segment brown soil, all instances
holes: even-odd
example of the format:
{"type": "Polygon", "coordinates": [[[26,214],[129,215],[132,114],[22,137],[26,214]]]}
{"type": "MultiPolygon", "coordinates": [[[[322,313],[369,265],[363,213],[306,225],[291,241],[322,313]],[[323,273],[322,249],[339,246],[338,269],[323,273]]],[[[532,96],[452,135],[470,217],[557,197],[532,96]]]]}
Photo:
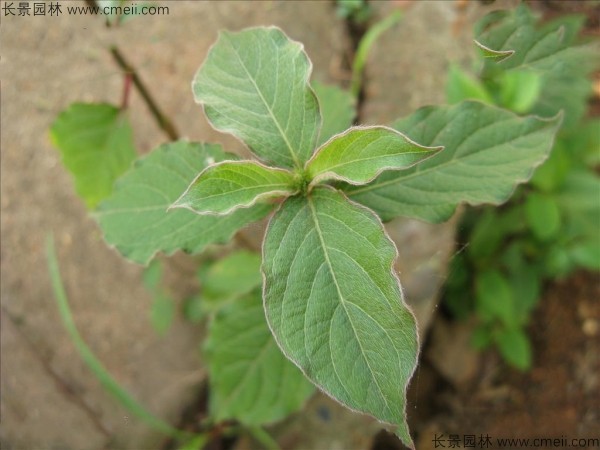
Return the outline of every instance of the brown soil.
{"type": "MultiPolygon", "coordinates": [[[[471,448],[526,448],[525,444],[510,446],[500,446],[496,438],[550,438],[567,439],[538,448],[562,448],[573,447],[571,439],[599,438],[600,410],[600,274],[580,272],[566,280],[553,282],[549,285],[528,330],[534,349],[534,364],[530,372],[522,373],[507,367],[494,350],[481,355],[477,375],[473,381],[459,386],[451,386],[426,363],[421,367],[417,388],[413,387],[412,400],[418,399],[418,411],[412,411],[413,428],[418,434],[416,441],[418,450],[435,448],[435,436],[443,438],[441,442],[450,448],[449,435],[458,435],[461,444],[457,448],[465,448],[463,440],[465,435],[488,436],[492,439],[492,446],[477,446],[471,448]]],[[[389,436],[381,434],[376,442],[375,449],[403,448],[393,444],[389,436]]],[[[581,443],[578,448],[600,448],[600,441],[581,443]]]]}

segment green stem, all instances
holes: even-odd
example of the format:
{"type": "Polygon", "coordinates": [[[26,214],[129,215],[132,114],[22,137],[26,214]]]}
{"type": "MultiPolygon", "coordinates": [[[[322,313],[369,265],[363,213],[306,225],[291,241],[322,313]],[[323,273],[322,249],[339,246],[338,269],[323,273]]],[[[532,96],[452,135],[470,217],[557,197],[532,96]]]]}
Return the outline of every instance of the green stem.
{"type": "Polygon", "coordinates": [[[358,99],[362,85],[364,68],[370,49],[380,35],[400,21],[403,11],[397,10],[368,29],[359,44],[354,59],[352,67],[352,71],[351,92],[354,97],[358,99]]]}
{"type": "Polygon", "coordinates": [[[53,292],[57,302],[60,315],[63,322],[81,357],[105,389],[113,395],[126,409],[153,428],[171,437],[178,439],[190,438],[190,434],[175,428],[158,418],[148,411],[140,404],[123,388],[115,381],[102,364],[95,356],[82,338],[77,329],[69,306],[67,296],[61,278],[52,235],[48,235],[46,242],[46,253],[53,292]]]}
{"type": "Polygon", "coordinates": [[[282,450],[278,444],[262,427],[258,426],[253,427],[247,427],[247,430],[256,441],[263,445],[266,450],[282,450]]]}

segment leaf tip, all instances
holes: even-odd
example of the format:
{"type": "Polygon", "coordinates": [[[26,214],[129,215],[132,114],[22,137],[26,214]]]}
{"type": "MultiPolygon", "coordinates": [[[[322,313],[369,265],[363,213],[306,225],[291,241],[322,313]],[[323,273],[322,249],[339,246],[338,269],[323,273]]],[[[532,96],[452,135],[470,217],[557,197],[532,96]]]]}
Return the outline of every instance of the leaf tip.
{"type": "Polygon", "coordinates": [[[483,56],[486,58],[492,59],[499,63],[511,57],[515,52],[514,50],[494,50],[486,46],[474,38],[474,42],[483,52],[483,56]]]}

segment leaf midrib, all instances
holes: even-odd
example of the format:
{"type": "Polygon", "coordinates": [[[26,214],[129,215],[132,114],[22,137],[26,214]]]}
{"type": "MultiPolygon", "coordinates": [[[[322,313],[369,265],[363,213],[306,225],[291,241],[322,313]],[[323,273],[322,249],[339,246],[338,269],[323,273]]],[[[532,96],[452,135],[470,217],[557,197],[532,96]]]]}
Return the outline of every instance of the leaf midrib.
{"type": "MultiPolygon", "coordinates": [[[[456,158],[460,145],[464,145],[465,139],[456,148],[453,156],[447,161],[443,163],[435,165],[425,169],[422,169],[422,165],[418,165],[416,170],[413,173],[396,178],[383,182],[365,186],[355,190],[348,191],[347,195],[352,196],[378,189],[391,185],[399,183],[403,183],[412,178],[445,168],[446,167],[462,163],[466,160],[479,155],[483,152],[487,152],[502,145],[510,144],[511,141],[503,142],[499,144],[488,147],[478,152],[472,153],[462,158],[456,158]]],[[[517,139],[513,139],[511,140],[523,139],[523,138],[540,131],[539,127],[528,134],[518,136],[517,139]]],[[[480,132],[481,130],[490,126],[498,125],[501,122],[492,122],[484,127],[477,129],[476,132],[480,132]]],[[[504,121],[512,120],[512,118],[506,118],[504,121]]],[[[475,133],[467,137],[467,139],[475,134],[475,133]]]]}
{"type": "Polygon", "coordinates": [[[363,348],[362,343],[358,336],[350,315],[346,307],[344,298],[333,268],[319,223],[316,210],[311,197],[307,197],[307,202],[309,206],[320,244],[322,248],[326,263],[331,274],[340,301],[340,305],[342,306],[350,324],[356,340],[360,348],[364,360],[371,374],[371,378],[375,384],[388,411],[390,410],[387,400],[374,374],[375,373],[371,367],[369,361],[363,348]]]}
{"type": "Polygon", "coordinates": [[[262,93],[262,92],[247,68],[234,45],[229,41],[230,44],[234,51],[234,53],[244,71],[248,77],[248,78],[254,87],[257,93],[273,120],[289,151],[296,166],[301,167],[300,161],[298,159],[291,144],[288,139],[287,136],[281,127],[277,118],[262,93]]]}

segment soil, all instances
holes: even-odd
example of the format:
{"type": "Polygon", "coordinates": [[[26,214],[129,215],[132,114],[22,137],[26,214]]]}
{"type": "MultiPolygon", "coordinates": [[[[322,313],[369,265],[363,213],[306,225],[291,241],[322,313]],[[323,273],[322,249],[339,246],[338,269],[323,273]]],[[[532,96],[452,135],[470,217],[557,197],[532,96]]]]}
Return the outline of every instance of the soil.
{"type": "MultiPolygon", "coordinates": [[[[418,398],[418,410],[413,412],[411,419],[413,428],[417,433],[417,449],[435,448],[435,436],[442,437],[448,447],[449,435],[459,435],[462,444],[465,435],[490,436],[494,445],[488,447],[482,446],[474,448],[527,448],[523,446],[501,447],[495,440],[499,438],[555,438],[562,439],[599,438],[600,406],[600,274],[580,271],[568,279],[549,284],[529,327],[528,333],[532,340],[534,359],[533,368],[524,374],[508,367],[494,350],[480,355],[475,376],[470,381],[457,384],[448,382],[429,364],[423,362],[416,383],[422,386],[413,388],[411,395],[413,403],[418,398]]],[[[373,449],[402,449],[386,434],[380,434],[373,449]]],[[[600,442],[595,445],[581,445],[580,448],[599,448],[600,442]]],[[[566,448],[562,441],[557,446],[544,448],[566,448]]],[[[425,346],[424,355],[426,360],[429,348],[425,346]]]]}

